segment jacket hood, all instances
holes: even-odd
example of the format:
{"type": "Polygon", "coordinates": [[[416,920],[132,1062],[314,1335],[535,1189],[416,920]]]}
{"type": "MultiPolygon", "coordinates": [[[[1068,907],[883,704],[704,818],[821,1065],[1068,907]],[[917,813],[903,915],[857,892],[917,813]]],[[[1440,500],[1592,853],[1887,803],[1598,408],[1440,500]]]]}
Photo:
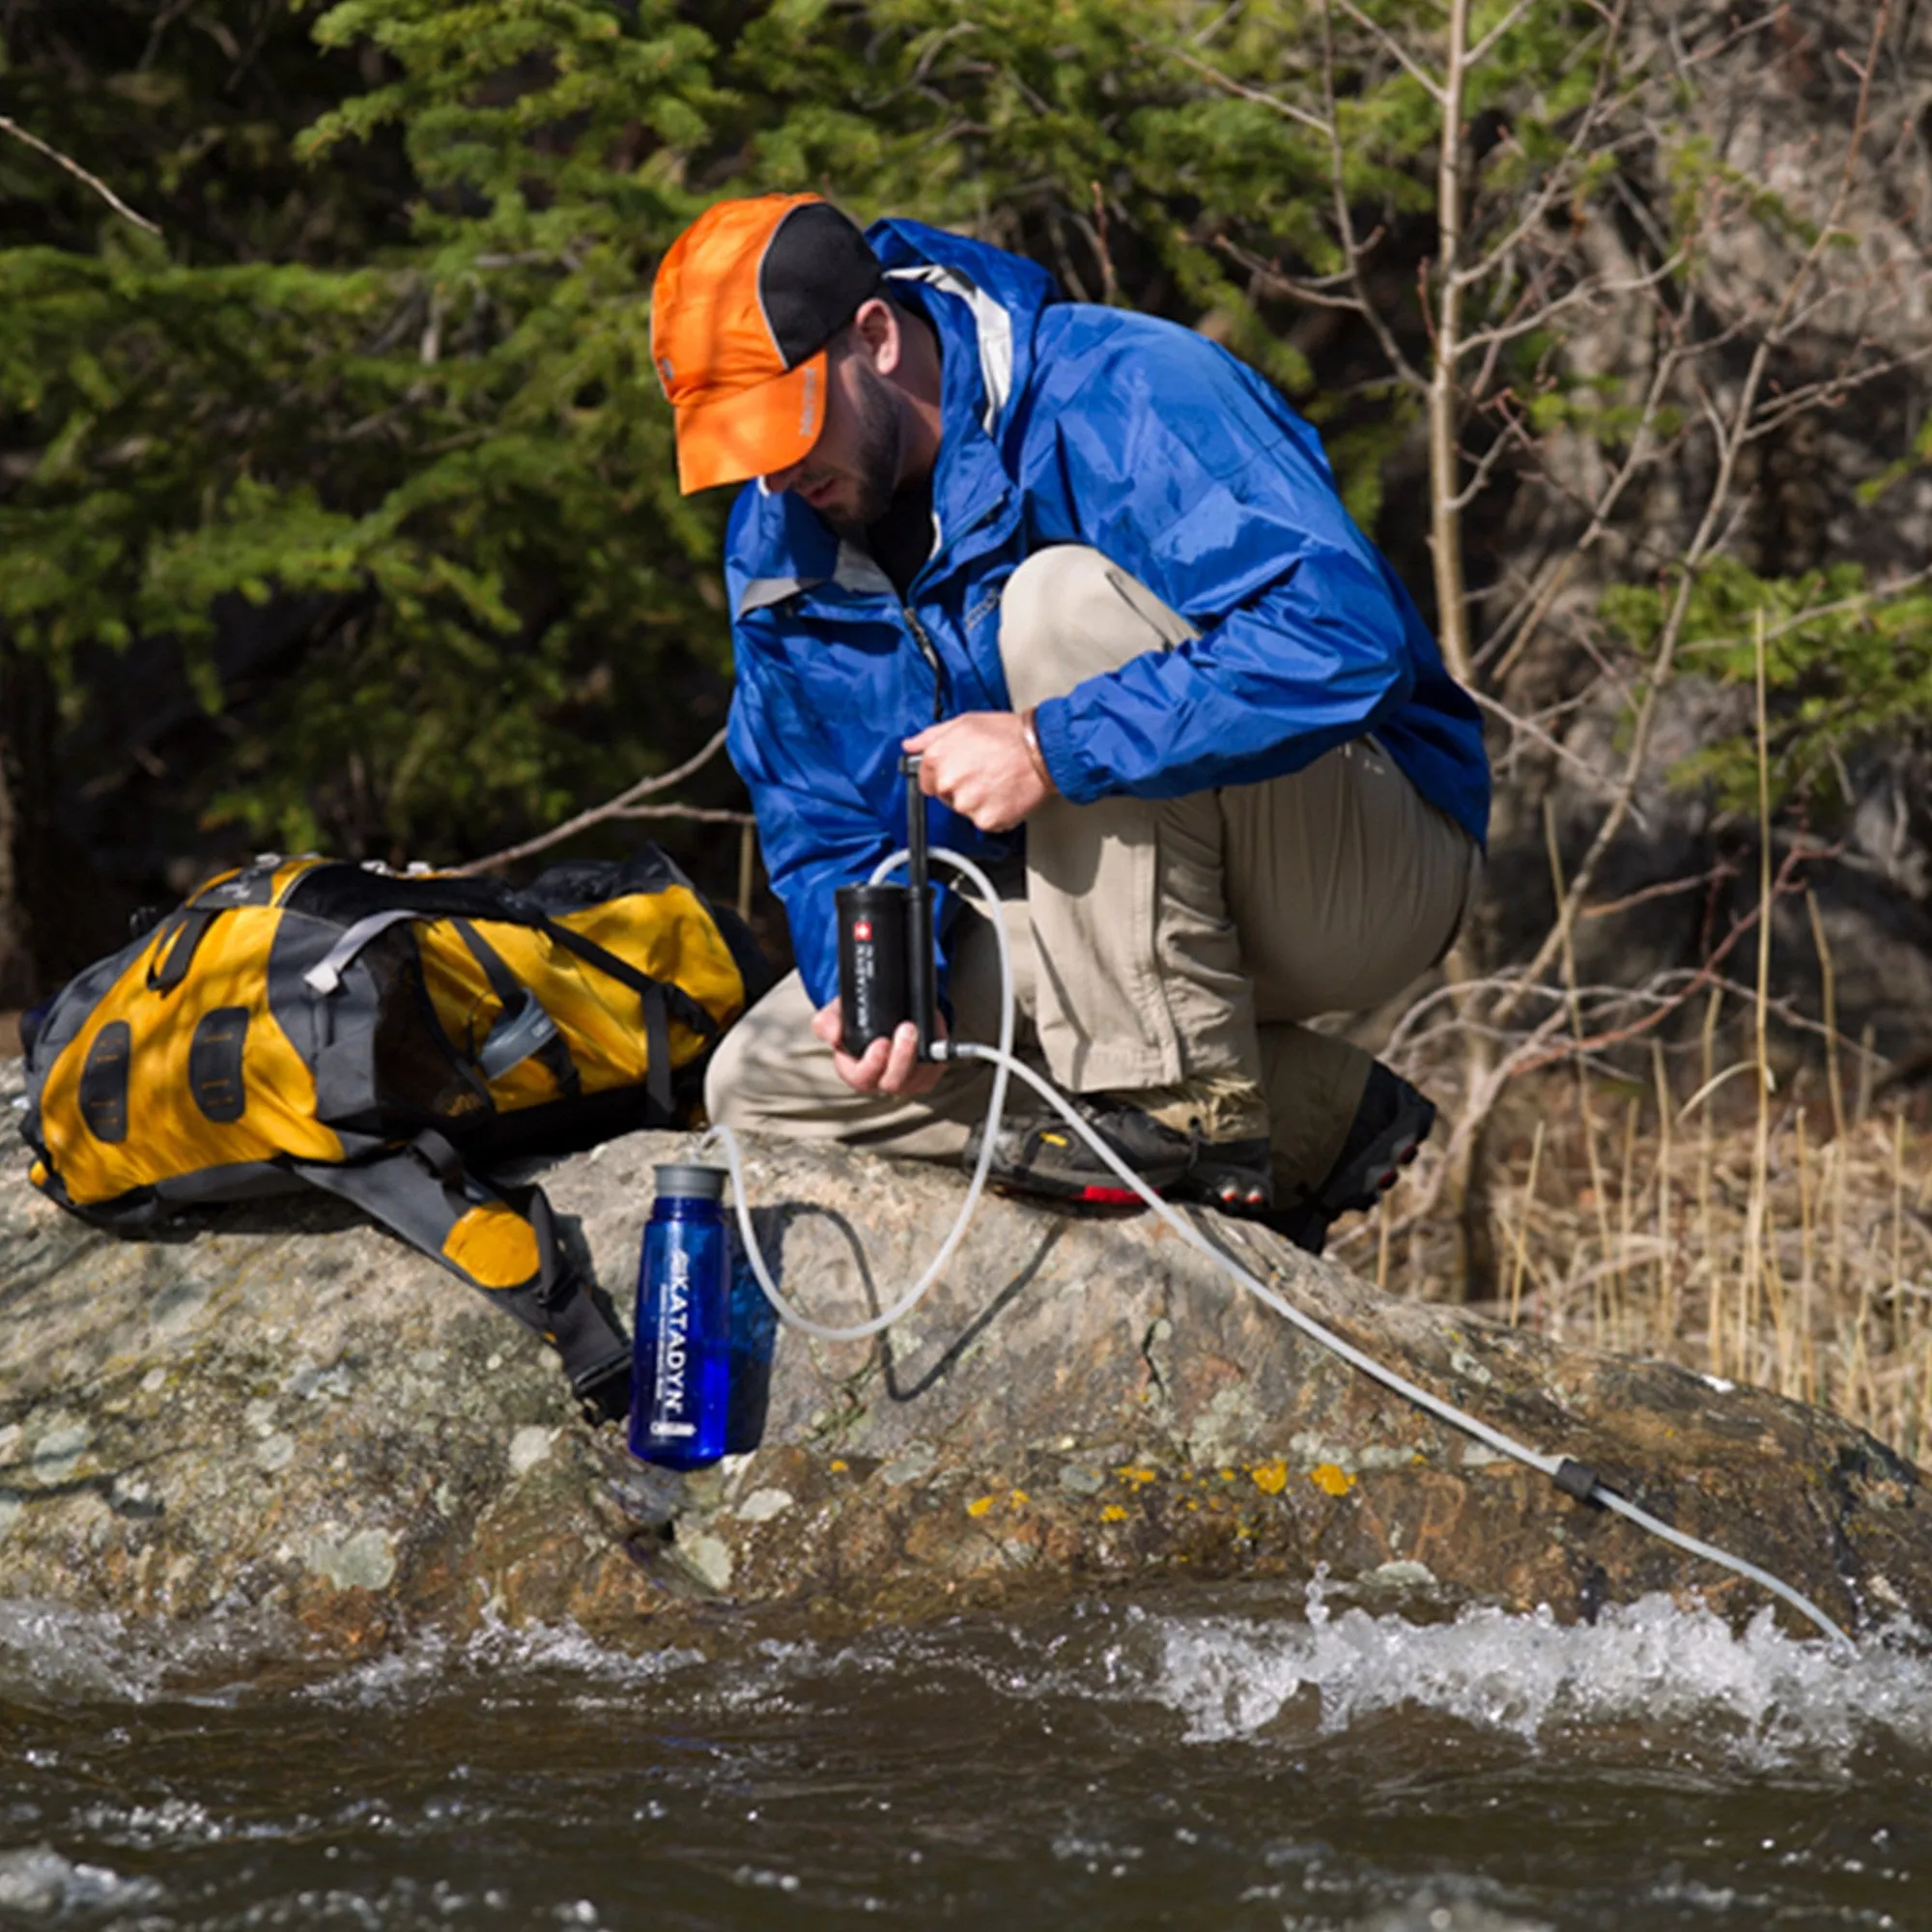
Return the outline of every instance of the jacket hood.
{"type": "MultiPolygon", "coordinates": [[[[980,431],[999,448],[1016,398],[1023,396],[1034,373],[1036,327],[1042,309],[1063,299],[1057,281],[1046,270],[997,246],[911,220],[890,219],[875,223],[866,233],[899,296],[927,314],[940,334],[943,353],[942,433],[949,440],[980,431]]],[[[741,610],[747,583],[794,582],[833,577],[838,565],[839,541],[812,509],[792,495],[770,496],[755,479],[745,486],[733,509],[724,569],[730,610],[741,610]]]]}
{"type": "MultiPolygon", "coordinates": [[[[866,232],[892,280],[954,296],[964,303],[979,339],[980,426],[996,440],[1014,397],[1023,394],[1033,375],[1036,327],[1041,309],[1063,298],[1053,275],[1037,265],[999,247],[913,221],[885,219],[866,232]]],[[[950,429],[952,398],[951,383],[946,399],[950,429]]]]}

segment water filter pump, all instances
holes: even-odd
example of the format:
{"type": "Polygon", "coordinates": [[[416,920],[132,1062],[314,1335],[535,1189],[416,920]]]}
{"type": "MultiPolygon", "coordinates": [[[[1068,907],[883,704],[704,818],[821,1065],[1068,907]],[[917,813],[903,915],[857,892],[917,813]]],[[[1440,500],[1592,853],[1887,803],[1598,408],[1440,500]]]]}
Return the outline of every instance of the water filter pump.
{"type": "Polygon", "coordinates": [[[908,753],[899,761],[906,781],[907,878],[904,885],[879,882],[838,888],[836,893],[842,1029],[840,1046],[847,1055],[858,1059],[874,1039],[892,1037],[901,1024],[912,1020],[918,1031],[918,1059],[931,1061],[936,1035],[935,952],[924,795],[920,786],[921,755],[908,753]]]}

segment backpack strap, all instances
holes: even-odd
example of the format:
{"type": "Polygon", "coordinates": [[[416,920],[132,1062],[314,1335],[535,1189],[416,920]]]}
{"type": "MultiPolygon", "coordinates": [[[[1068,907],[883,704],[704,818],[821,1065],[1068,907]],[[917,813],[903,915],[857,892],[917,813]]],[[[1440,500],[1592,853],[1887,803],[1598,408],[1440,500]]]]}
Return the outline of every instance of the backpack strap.
{"type": "Polygon", "coordinates": [[[661,982],[652,981],[641,990],[640,1001],[647,1046],[646,1094],[668,1120],[673,1118],[675,1105],[672,1081],[671,1053],[667,989],[661,982]]]}
{"type": "Polygon", "coordinates": [[[480,1292],[555,1348],[574,1392],[581,1398],[610,1386],[630,1362],[630,1343],[600,1298],[584,1286],[559,1244],[551,1205],[539,1187],[493,1189],[470,1175],[451,1142],[431,1129],[406,1147],[373,1160],[349,1164],[293,1162],[290,1171],[321,1190],[348,1200],[480,1292]]]}
{"type": "Polygon", "coordinates": [[[391,907],[369,914],[346,927],[322,959],[305,972],[302,980],[314,993],[326,997],[337,992],[343,974],[365,947],[384,930],[415,919],[440,916],[421,913],[414,908],[391,907]]]}
{"type": "Polygon", "coordinates": [[[710,1013],[680,987],[653,978],[607,949],[541,912],[535,912],[530,922],[570,952],[639,994],[646,1037],[647,1056],[646,1092],[668,1119],[674,1115],[669,1022],[672,1013],[690,1030],[708,1041],[717,1038],[720,1029],[710,1013]]]}
{"type": "Polygon", "coordinates": [[[151,992],[170,993],[185,980],[195,953],[210,928],[229,907],[189,905],[173,915],[156,940],[147,967],[146,983],[151,992]]]}
{"type": "Polygon", "coordinates": [[[580,1073],[554,1020],[530,990],[523,984],[469,920],[458,916],[449,921],[481,968],[499,1003],[501,1015],[479,1048],[475,1059],[486,1079],[495,1081],[528,1057],[535,1056],[552,1075],[562,1097],[575,1098],[582,1092],[580,1073]]]}
{"type": "MultiPolygon", "coordinates": [[[[568,927],[519,895],[507,894],[486,916],[539,930],[559,947],[639,994],[647,1045],[646,1093],[668,1120],[675,1111],[668,1025],[672,1016],[707,1042],[721,1032],[712,1015],[683,989],[650,976],[608,949],[568,927]]],[[[450,921],[477,958],[513,1025],[530,1019],[524,1009],[526,992],[468,919],[452,911],[426,904],[382,908],[353,923],[303,978],[313,991],[325,997],[335,992],[348,966],[367,944],[389,926],[415,919],[450,921]]],[[[542,1051],[564,1094],[578,1092],[578,1073],[553,1023],[548,1039],[532,1021],[530,1051],[542,1051]]]]}
{"type": "Polygon", "coordinates": [[[639,992],[640,997],[653,988],[663,995],[669,1014],[707,1042],[716,1038],[721,1031],[718,1023],[703,1007],[680,986],[652,978],[621,957],[541,911],[523,915],[556,943],[601,972],[639,992]]]}

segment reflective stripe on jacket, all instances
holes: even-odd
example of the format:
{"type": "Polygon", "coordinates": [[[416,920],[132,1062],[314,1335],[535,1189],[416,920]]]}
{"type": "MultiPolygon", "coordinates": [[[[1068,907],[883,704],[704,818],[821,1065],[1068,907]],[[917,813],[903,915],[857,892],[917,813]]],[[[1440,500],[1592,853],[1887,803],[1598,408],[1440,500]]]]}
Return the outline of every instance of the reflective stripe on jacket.
{"type": "MultiPolygon", "coordinates": [[[[923,312],[940,336],[943,436],[933,479],[936,545],[902,601],[864,549],[840,541],[802,499],[748,485],[733,508],[724,565],[737,659],[728,751],[752,792],[772,884],[785,906],[798,963],[815,1005],[838,991],[833,890],[863,877],[905,838],[899,742],[939,718],[1010,707],[997,645],[1001,590],[1016,565],[1044,545],[1091,544],[1190,620],[1202,635],[1171,651],[1148,654],[1038,707],[1037,738],[1057,786],[1076,803],[1120,793],[1159,799],[1292,773],[1337,746],[1373,731],[1422,794],[1481,841],[1488,831],[1489,775],[1476,707],[1451,678],[1410,597],[1344,510],[1318,438],[1265,382],[1218,346],[1178,325],[1062,298],[1046,271],[1001,249],[910,221],[883,221],[867,232],[904,306],[923,312]]],[[[1021,850],[1021,834],[987,836],[935,803],[927,811],[930,838],[988,864],[1021,850]]]]}

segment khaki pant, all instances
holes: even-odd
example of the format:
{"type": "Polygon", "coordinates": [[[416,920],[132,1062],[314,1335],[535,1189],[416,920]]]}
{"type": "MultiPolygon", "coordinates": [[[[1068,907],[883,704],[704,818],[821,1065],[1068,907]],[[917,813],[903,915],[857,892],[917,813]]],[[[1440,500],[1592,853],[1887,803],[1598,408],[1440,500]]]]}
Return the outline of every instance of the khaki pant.
{"type": "MultiPolygon", "coordinates": [[[[1420,796],[1371,737],[1333,751],[1293,777],[1156,802],[1120,796],[1081,807],[1054,797],[1028,818],[1025,875],[1000,881],[1018,984],[1022,1052],[1068,1093],[1135,1092],[1196,1081],[1258,1083],[1267,1097],[1276,1186],[1318,1185],[1332,1166],[1363,1093],[1370,1056],[1302,1023],[1321,1013],[1366,1009],[1395,995],[1444,953],[1458,929],[1481,870],[1473,840],[1420,796]]],[[[714,1122],[926,1157],[955,1158],[985,1105],[989,1070],[968,1063],[949,1068],[938,1092],[917,1102],[857,1095],[837,1077],[829,1051],[810,1034],[810,1003],[793,973],[727,1035],[712,1064],[706,1097],[714,1122]]],[[[1143,585],[1090,548],[1058,547],[1035,554],[1011,577],[1003,601],[1000,645],[1014,708],[1023,711],[1151,649],[1170,648],[1195,633],[1143,585]]],[[[997,961],[989,922],[963,910],[952,930],[950,991],[959,1038],[997,1038],[997,961]]]]}

